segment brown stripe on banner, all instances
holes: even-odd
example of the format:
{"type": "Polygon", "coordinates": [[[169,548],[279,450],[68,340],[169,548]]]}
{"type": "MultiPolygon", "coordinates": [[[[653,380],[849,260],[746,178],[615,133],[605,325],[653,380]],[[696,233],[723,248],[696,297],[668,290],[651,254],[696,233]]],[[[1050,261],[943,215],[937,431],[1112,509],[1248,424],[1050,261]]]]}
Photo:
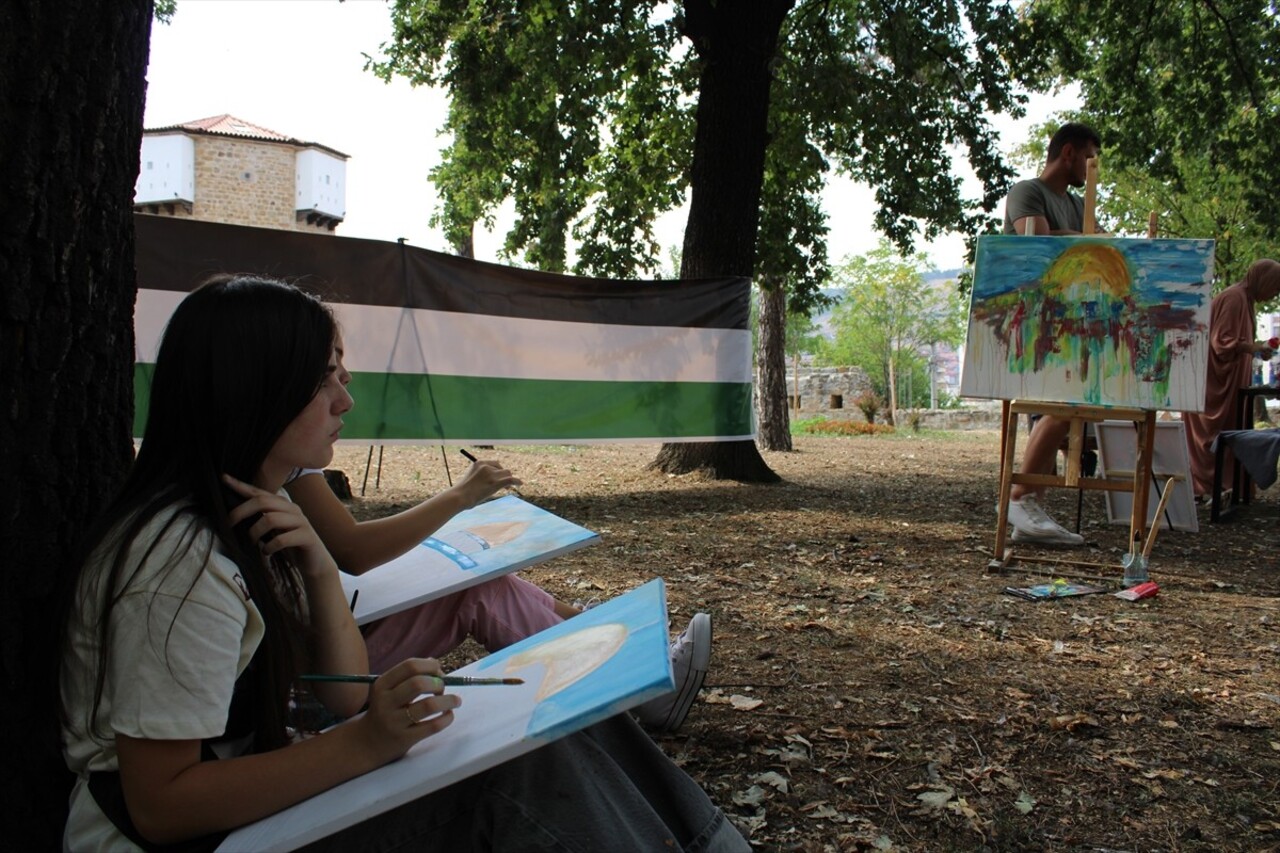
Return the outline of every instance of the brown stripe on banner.
{"type": "Polygon", "coordinates": [[[406,254],[412,279],[437,286],[413,289],[414,297],[424,300],[410,307],[523,318],[624,325],[673,326],[732,329],[747,329],[749,320],[749,280],[743,277],[661,281],[607,279],[561,275],[488,263],[411,247],[406,254]]]}
{"type": "Polygon", "coordinates": [[[742,329],[749,327],[749,280],[742,277],[673,281],[615,280],[559,275],[481,262],[396,243],[214,223],[136,213],[138,288],[187,292],[215,273],[241,273],[263,275],[293,281],[330,301],[390,307],[405,307],[510,317],[604,324],[742,329]]]}
{"type": "Polygon", "coordinates": [[[240,273],[276,277],[293,282],[331,301],[390,306],[403,305],[404,291],[400,245],[394,243],[199,221],[136,213],[138,288],[187,292],[217,273],[240,273]]]}

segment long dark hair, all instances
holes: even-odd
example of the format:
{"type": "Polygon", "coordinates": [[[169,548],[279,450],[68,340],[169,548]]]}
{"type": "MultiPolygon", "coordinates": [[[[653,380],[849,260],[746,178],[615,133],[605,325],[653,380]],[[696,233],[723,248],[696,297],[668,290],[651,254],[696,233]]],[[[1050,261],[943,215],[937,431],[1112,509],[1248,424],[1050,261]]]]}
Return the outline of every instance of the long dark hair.
{"type": "Polygon", "coordinates": [[[66,618],[97,618],[98,658],[90,731],[96,731],[110,645],[109,628],[112,609],[163,533],[178,524],[183,548],[212,548],[210,531],[236,565],[264,621],[265,633],[249,673],[256,750],[264,751],[287,743],[285,724],[289,688],[301,667],[301,583],[294,568],[279,554],[267,564],[243,523],[233,529],[227,522],[228,512],[243,500],[221,482],[222,473],[250,483],[282,432],[311,400],[325,377],[337,330],[331,312],[316,298],[284,282],[247,276],[217,276],[182,300],[166,327],[153,374],[145,433],[134,464],[121,490],[96,523],[83,553],[98,555],[81,563],[78,575],[91,566],[101,575],[88,585],[77,576],[66,618]],[[142,530],[160,513],[180,508],[148,542],[138,540],[142,530]],[[96,600],[75,600],[77,587],[89,588],[96,600]]]}

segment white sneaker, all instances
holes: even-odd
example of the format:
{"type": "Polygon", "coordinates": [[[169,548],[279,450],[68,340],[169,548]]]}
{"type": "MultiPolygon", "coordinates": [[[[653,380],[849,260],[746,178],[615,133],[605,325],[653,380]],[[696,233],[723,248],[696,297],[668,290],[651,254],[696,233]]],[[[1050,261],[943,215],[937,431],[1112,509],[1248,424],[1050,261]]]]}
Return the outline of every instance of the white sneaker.
{"type": "Polygon", "coordinates": [[[683,724],[707,674],[711,652],[712,630],[711,617],[705,613],[696,613],[684,631],[671,643],[670,653],[675,685],[674,690],[638,706],[634,711],[637,720],[646,727],[657,732],[673,732],[683,724]]]}
{"type": "Polygon", "coordinates": [[[1054,521],[1041,506],[1034,495],[1029,494],[1020,499],[1010,499],[1008,507],[1008,522],[1013,528],[1012,541],[1043,544],[1080,545],[1084,543],[1084,538],[1079,534],[1071,532],[1054,521]]]}

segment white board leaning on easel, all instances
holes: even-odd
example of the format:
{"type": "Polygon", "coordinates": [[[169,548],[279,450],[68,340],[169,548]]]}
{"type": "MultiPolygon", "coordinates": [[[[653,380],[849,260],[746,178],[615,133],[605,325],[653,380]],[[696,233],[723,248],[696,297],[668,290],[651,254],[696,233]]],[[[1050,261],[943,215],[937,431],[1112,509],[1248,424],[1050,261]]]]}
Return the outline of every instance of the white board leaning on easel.
{"type": "MultiPolygon", "coordinates": [[[[1156,427],[1151,467],[1154,499],[1148,502],[1147,527],[1157,524],[1155,516],[1159,503],[1158,494],[1173,477],[1172,492],[1157,522],[1164,528],[1190,532],[1198,532],[1198,523],[1191,481],[1184,425],[1180,420],[1156,421],[1156,427]]],[[[1134,426],[1130,421],[1103,421],[1095,426],[1100,462],[1103,476],[1132,476],[1137,456],[1137,441],[1134,426]]],[[[1131,493],[1108,491],[1106,497],[1108,522],[1115,524],[1130,523],[1132,509],[1131,493]]]]}

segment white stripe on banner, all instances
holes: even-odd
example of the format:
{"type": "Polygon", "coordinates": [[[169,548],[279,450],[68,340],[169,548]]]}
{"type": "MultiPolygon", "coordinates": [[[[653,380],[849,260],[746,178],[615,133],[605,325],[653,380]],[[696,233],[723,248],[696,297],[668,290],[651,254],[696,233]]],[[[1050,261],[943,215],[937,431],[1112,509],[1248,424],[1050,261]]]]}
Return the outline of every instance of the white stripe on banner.
{"type": "MultiPolygon", "coordinates": [[[[330,303],[343,329],[346,368],[359,372],[448,375],[524,379],[751,383],[751,338],[749,330],[592,324],[338,303],[330,303]]],[[[136,314],[138,360],[154,361],[164,324],[185,293],[139,290],[136,314]]]]}
{"type": "Polygon", "coordinates": [[[136,296],[134,322],[135,328],[135,361],[142,363],[155,363],[164,329],[177,306],[187,294],[182,292],[139,289],[136,296]]]}

